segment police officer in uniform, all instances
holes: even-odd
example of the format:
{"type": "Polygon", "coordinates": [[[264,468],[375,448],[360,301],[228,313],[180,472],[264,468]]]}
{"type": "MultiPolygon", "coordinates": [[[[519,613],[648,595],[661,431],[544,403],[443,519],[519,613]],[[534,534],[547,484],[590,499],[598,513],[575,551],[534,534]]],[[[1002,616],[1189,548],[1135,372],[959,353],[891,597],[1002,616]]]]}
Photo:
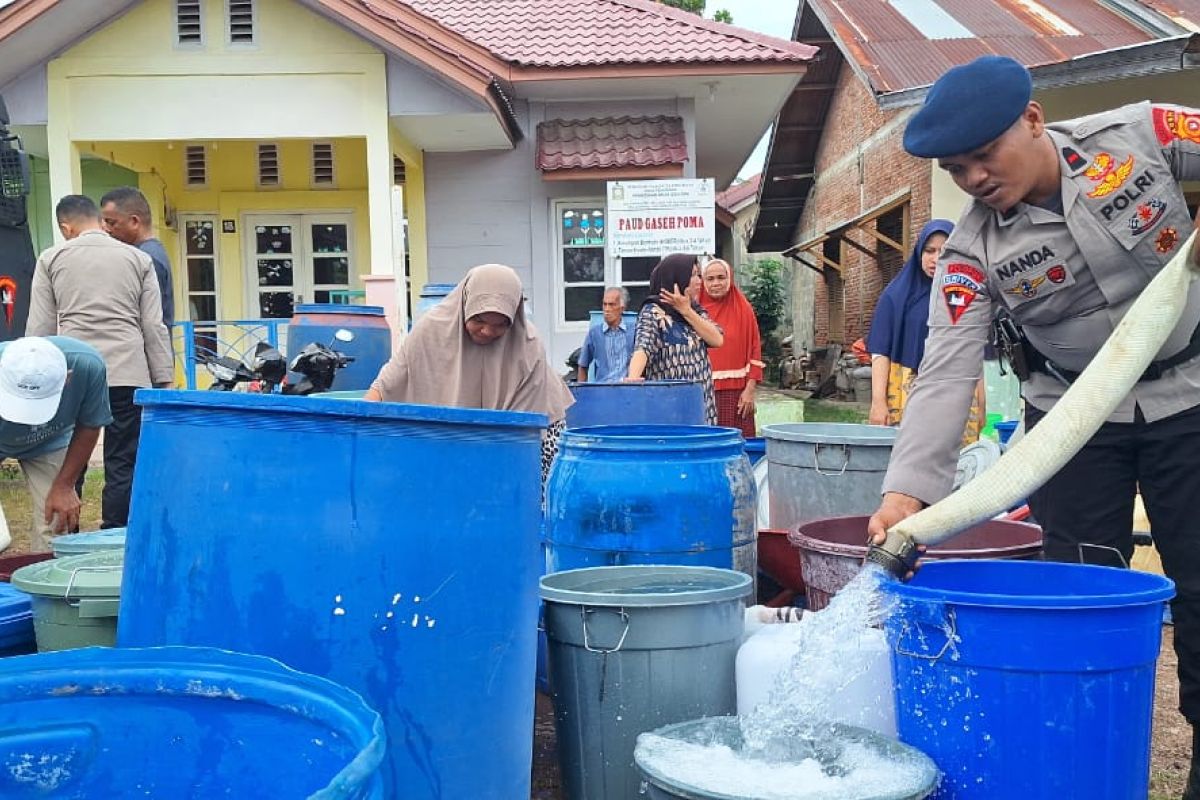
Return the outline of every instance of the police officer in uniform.
{"type": "MultiPolygon", "coordinates": [[[[1022,381],[1027,427],[1035,426],[1100,348],[1142,289],[1187,240],[1193,224],[1179,181],[1200,179],[1200,110],[1144,102],[1061,123],[1047,124],[1027,70],[1011,58],[987,56],[949,71],[931,87],[924,104],[905,129],[904,146],[911,155],[935,160],[973,200],[948,240],[935,273],[925,354],[885,478],[883,502],[869,524],[874,541],[882,543],[884,530],[950,492],[961,431],[981,369],[983,350],[997,315],[1024,336],[1022,381]]],[[[1200,282],[1192,282],[1185,314],[1147,372],[1086,447],[1029,500],[1034,514],[1043,527],[1047,559],[1117,565],[1131,559],[1134,495],[1140,487],[1167,575],[1176,582],[1177,596],[1172,605],[1181,690],[1181,711],[1194,727],[1194,753],[1185,800],[1200,800],[1200,616],[1200,529],[1193,506],[1200,494],[1200,282]]]]}

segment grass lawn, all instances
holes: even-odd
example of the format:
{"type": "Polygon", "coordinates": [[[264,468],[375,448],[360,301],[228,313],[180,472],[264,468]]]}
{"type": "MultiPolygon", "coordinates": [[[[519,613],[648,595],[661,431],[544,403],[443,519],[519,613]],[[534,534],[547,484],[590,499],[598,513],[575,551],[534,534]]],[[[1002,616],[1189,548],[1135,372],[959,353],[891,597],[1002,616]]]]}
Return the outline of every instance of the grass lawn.
{"type": "Polygon", "coordinates": [[[826,422],[837,423],[865,423],[868,415],[868,407],[864,404],[811,399],[804,401],[804,421],[812,423],[826,422]]]}
{"type": "MultiPolygon", "coordinates": [[[[11,555],[30,551],[30,534],[32,519],[31,503],[23,475],[15,461],[7,460],[0,464],[0,505],[3,509],[13,541],[5,553],[11,555]]],[[[103,469],[93,468],[88,471],[85,482],[80,524],[80,531],[98,530],[101,520],[100,503],[103,484],[103,469]]]]}

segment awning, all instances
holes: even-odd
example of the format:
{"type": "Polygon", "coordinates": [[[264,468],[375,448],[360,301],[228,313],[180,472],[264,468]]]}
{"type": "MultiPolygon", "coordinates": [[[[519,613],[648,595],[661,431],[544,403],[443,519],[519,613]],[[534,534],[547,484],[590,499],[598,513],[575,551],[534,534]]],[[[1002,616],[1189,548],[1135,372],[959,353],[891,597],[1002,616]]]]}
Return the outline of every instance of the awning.
{"type": "Polygon", "coordinates": [[[610,179],[630,179],[683,176],[683,165],[689,157],[682,117],[661,115],[594,118],[582,120],[553,119],[537,125],[537,165],[545,180],[610,179]]]}
{"type": "Polygon", "coordinates": [[[824,251],[826,242],[832,239],[839,240],[855,250],[875,260],[879,258],[878,245],[882,244],[899,252],[906,259],[911,245],[909,204],[910,194],[906,192],[885,202],[848,221],[831,228],[823,234],[783,251],[783,255],[792,258],[818,272],[823,272],[826,266],[840,273],[844,270],[840,261],[828,257],[824,251]],[[878,230],[875,224],[880,217],[899,208],[903,210],[902,241],[898,241],[878,230]],[[868,242],[869,246],[850,237],[851,233],[862,234],[862,240],[868,242]]]}

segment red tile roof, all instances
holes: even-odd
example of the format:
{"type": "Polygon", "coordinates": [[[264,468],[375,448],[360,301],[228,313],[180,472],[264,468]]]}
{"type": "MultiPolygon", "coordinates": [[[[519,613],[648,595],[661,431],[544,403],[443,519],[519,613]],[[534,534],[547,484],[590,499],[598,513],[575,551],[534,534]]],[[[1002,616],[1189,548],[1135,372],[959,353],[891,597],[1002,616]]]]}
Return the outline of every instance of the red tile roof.
{"type": "Polygon", "coordinates": [[[738,210],[738,206],[746,201],[757,196],[762,177],[761,172],[744,181],[732,185],[716,195],[715,202],[717,206],[732,213],[738,210]]]}
{"type": "Polygon", "coordinates": [[[574,67],[622,64],[755,63],[807,62],[818,48],[726,25],[647,0],[435,0],[391,0],[406,5],[512,64],[530,67],[574,67]]]}
{"type": "Polygon", "coordinates": [[[682,118],[674,116],[624,117],[578,120],[549,120],[537,126],[537,167],[543,171],[566,169],[606,169],[635,166],[639,167],[681,164],[689,159],[682,118]]]}

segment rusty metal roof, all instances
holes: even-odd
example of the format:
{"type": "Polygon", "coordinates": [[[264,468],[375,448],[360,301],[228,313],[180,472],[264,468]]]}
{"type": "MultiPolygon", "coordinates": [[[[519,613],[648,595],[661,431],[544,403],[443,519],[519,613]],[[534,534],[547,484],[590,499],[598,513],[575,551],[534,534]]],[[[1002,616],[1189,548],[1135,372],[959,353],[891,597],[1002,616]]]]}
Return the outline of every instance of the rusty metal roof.
{"type": "Polygon", "coordinates": [[[1161,37],[1175,24],[1177,34],[1192,25],[1200,29],[1200,0],[967,0],[928,0],[920,4],[894,0],[808,0],[807,4],[824,23],[854,67],[878,95],[930,84],[948,69],[984,54],[1007,55],[1031,67],[1064,61],[1090,53],[1149,42],[1161,37]],[[940,36],[938,30],[958,31],[958,35],[940,36]]]}

